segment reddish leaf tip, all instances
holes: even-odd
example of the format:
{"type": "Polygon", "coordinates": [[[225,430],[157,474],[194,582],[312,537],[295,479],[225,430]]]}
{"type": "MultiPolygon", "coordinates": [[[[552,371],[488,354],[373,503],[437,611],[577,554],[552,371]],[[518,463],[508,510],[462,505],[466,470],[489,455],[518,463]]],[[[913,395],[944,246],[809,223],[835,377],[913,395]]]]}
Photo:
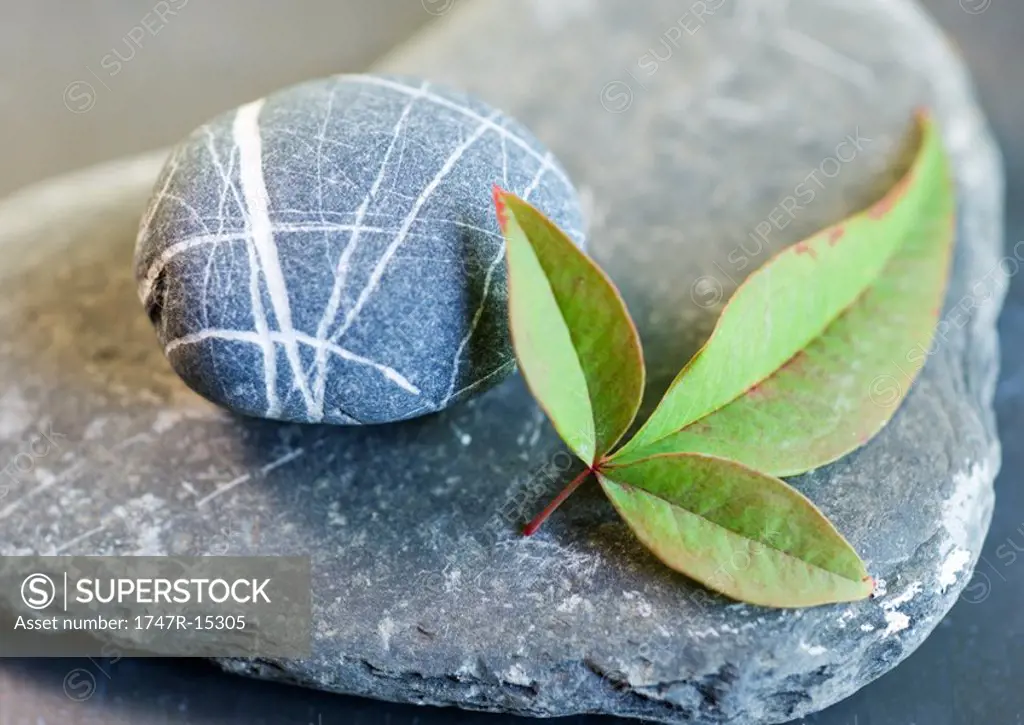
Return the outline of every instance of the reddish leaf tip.
{"type": "Polygon", "coordinates": [[[835,246],[842,238],[845,234],[846,231],[845,226],[836,226],[830,231],[828,242],[830,246],[835,246]]]}
{"type": "Polygon", "coordinates": [[[496,182],[492,187],[492,193],[499,225],[503,233],[505,232],[508,224],[508,217],[507,206],[504,199],[506,193],[496,182]]]}

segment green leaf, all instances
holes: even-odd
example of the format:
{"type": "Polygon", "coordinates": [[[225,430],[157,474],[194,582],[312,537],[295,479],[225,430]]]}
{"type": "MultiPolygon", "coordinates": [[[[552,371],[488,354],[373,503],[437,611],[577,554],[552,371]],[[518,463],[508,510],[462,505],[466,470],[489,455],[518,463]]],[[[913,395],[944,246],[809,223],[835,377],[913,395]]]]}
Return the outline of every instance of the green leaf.
{"type": "Polygon", "coordinates": [[[831,462],[867,441],[889,420],[927,355],[945,288],[953,231],[954,199],[946,155],[935,123],[921,115],[919,152],[905,176],[874,206],[781,252],[748,278],[729,301],[711,337],[677,377],[656,410],[637,435],[612,458],[617,461],[636,460],[656,453],[697,451],[727,457],[774,475],[791,475],[831,462]]]}
{"type": "Polygon", "coordinates": [[[697,454],[671,454],[652,457],[624,465],[608,466],[598,472],[599,481],[612,503],[644,545],[670,567],[733,599],[770,607],[801,607],[863,599],[872,593],[874,585],[858,555],[810,500],[782,481],[729,460],[697,454]]]}
{"type": "Polygon", "coordinates": [[[495,187],[494,198],[506,244],[509,287],[510,328],[519,366],[533,395],[547,414],[561,437],[581,459],[592,466],[615,445],[632,423],[641,400],[645,374],[641,348],[636,329],[616,288],[604,272],[546,217],[528,203],[495,187]]]}

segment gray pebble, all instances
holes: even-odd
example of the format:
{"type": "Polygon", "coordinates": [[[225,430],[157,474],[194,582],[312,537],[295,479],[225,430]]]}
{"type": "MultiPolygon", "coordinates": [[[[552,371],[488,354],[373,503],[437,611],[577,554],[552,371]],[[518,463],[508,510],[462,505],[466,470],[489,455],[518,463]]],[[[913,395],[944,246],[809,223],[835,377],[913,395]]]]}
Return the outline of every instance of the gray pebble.
{"type": "Polygon", "coordinates": [[[507,329],[504,248],[490,197],[494,183],[530,199],[582,244],[583,224],[575,190],[559,163],[524,127],[479,100],[425,81],[393,76],[349,75],[303,83],[230,111],[195,131],[175,150],[161,174],[139,232],[135,260],[139,292],[172,367],[192,389],[228,409],[254,416],[291,421],[351,424],[391,422],[440,410],[498,383],[516,367],[507,329]]]}

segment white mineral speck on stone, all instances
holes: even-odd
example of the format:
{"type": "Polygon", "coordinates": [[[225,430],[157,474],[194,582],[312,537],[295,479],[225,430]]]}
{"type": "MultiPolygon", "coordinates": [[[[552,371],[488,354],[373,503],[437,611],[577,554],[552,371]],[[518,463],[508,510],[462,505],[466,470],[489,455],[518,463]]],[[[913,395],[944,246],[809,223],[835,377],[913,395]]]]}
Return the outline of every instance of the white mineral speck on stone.
{"type": "Polygon", "coordinates": [[[971,558],[971,552],[965,549],[955,547],[944,559],[939,575],[939,583],[941,592],[945,593],[948,588],[956,583],[958,574],[967,566],[971,558]]]}
{"type": "Polygon", "coordinates": [[[379,622],[377,630],[380,636],[383,648],[386,652],[390,651],[390,644],[392,635],[394,634],[396,630],[395,623],[390,618],[386,617],[379,622]]]}
{"type": "Polygon", "coordinates": [[[456,568],[450,570],[446,567],[443,573],[445,581],[445,591],[447,592],[458,591],[461,580],[461,571],[456,568]]]}
{"type": "Polygon", "coordinates": [[[710,627],[705,630],[701,631],[695,631],[691,632],[691,637],[698,639],[703,639],[710,636],[716,638],[720,637],[719,633],[713,628],[710,627]]]}
{"type": "Polygon", "coordinates": [[[528,686],[531,684],[531,680],[528,676],[523,668],[519,663],[514,663],[504,674],[503,679],[512,684],[523,686],[528,686]]]}
{"type": "Polygon", "coordinates": [[[988,460],[972,465],[968,471],[961,471],[954,475],[954,492],[943,504],[943,523],[955,546],[966,548],[972,539],[970,527],[974,519],[973,513],[976,509],[978,496],[988,490],[988,482],[992,480],[992,472],[988,460]]]}
{"type": "Polygon", "coordinates": [[[923,585],[918,581],[910,584],[901,594],[882,603],[887,627],[883,635],[884,639],[908,628],[910,624],[910,617],[899,611],[900,607],[912,601],[915,596],[922,591],[923,585]]]}
{"type": "Polygon", "coordinates": [[[912,583],[899,595],[883,603],[883,609],[888,610],[894,610],[909,602],[922,590],[923,586],[921,582],[917,581],[912,583]]]}
{"type": "Polygon", "coordinates": [[[639,591],[633,590],[623,591],[622,597],[629,602],[635,602],[629,611],[639,616],[647,618],[651,616],[653,612],[653,608],[649,601],[643,597],[639,591]]]}
{"type": "Polygon", "coordinates": [[[158,414],[156,419],[152,425],[153,432],[159,434],[164,433],[172,429],[177,423],[181,421],[184,416],[180,411],[172,410],[161,410],[158,414]]]}
{"type": "Polygon", "coordinates": [[[808,645],[805,641],[800,641],[800,648],[812,656],[819,656],[826,653],[828,649],[820,645],[808,645]]]}
{"type": "Polygon", "coordinates": [[[888,626],[883,634],[883,640],[892,635],[909,628],[910,620],[908,616],[898,611],[885,612],[885,618],[888,626]]]}
{"type": "Polygon", "coordinates": [[[137,547],[133,553],[134,556],[161,556],[166,553],[161,539],[162,529],[156,526],[151,526],[143,529],[139,534],[137,540],[137,547]]]}
{"type": "Polygon", "coordinates": [[[852,608],[848,608],[843,612],[837,620],[840,629],[844,629],[849,621],[856,617],[856,611],[852,608]]]}
{"type": "Polygon", "coordinates": [[[327,519],[328,525],[334,527],[342,527],[347,525],[348,521],[346,516],[340,512],[340,503],[336,501],[330,504],[328,508],[327,519]]]}
{"type": "Polygon", "coordinates": [[[874,592],[872,594],[872,599],[878,599],[887,595],[887,583],[885,579],[880,578],[876,580],[874,592]]]}
{"type": "Polygon", "coordinates": [[[567,599],[561,602],[557,607],[557,611],[568,613],[574,612],[582,602],[582,598],[578,595],[574,594],[567,599]]]}
{"type": "Polygon", "coordinates": [[[993,493],[989,484],[993,477],[990,461],[986,459],[970,466],[968,470],[959,472],[953,477],[954,487],[953,494],[944,502],[942,510],[943,525],[949,535],[940,552],[944,559],[938,577],[939,590],[944,594],[948,588],[956,583],[958,574],[965,569],[971,559],[970,546],[973,538],[972,525],[976,517],[979,506],[983,505],[980,497],[991,497],[993,493]]]}

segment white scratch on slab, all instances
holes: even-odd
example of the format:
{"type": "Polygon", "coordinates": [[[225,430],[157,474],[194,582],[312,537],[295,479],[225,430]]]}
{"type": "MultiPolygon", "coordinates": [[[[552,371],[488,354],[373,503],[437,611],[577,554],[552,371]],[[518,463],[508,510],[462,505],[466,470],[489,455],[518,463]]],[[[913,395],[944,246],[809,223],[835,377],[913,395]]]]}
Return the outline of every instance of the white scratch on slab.
{"type": "Polygon", "coordinates": [[[102,523],[101,525],[86,531],[79,535],[61,544],[53,549],[52,555],[58,555],[70,549],[79,543],[88,539],[106,529],[106,523],[102,523]]]}
{"type": "Polygon", "coordinates": [[[10,503],[0,510],[0,520],[7,518],[15,511],[30,499],[67,480],[73,476],[84,467],[85,461],[78,461],[56,475],[47,475],[44,480],[32,489],[10,503]]]}
{"type": "MultiPolygon", "coordinates": [[[[196,507],[199,508],[204,506],[212,500],[245,483],[252,478],[252,474],[246,473],[224,484],[220,485],[212,492],[196,502],[196,507]]],[[[261,467],[260,474],[264,475],[300,457],[304,454],[304,449],[298,448],[261,467]]]]}

